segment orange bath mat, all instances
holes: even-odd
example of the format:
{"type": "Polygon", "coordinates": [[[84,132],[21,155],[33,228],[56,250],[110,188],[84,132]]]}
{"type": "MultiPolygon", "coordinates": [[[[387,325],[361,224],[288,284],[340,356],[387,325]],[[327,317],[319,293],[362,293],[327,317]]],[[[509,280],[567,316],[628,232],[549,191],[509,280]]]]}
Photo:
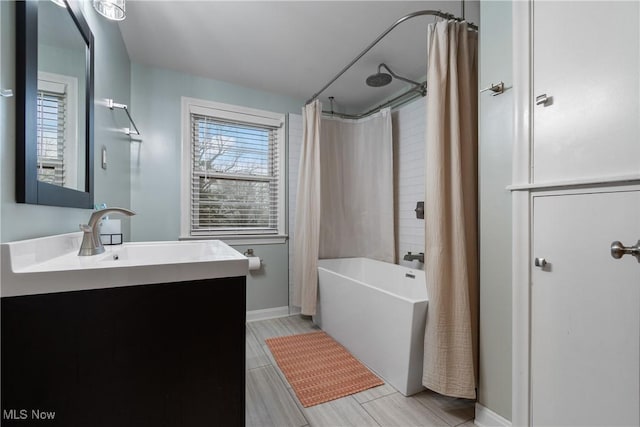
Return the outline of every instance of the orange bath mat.
{"type": "Polygon", "coordinates": [[[312,406],[362,391],[380,385],[385,384],[343,347],[324,332],[313,332],[304,334],[272,338],[265,340],[271,351],[278,365],[284,374],[304,407],[312,406]]]}

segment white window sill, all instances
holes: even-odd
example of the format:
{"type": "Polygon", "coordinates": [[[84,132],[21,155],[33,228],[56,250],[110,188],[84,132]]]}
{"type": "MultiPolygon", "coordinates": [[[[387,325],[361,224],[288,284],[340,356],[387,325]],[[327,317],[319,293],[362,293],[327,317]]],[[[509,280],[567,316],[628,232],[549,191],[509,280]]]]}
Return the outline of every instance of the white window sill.
{"type": "Polygon", "coordinates": [[[236,235],[232,236],[226,235],[213,235],[209,236],[180,236],[178,240],[220,240],[231,246],[238,245],[261,245],[282,244],[286,243],[288,236],[286,235],[236,235]]]}

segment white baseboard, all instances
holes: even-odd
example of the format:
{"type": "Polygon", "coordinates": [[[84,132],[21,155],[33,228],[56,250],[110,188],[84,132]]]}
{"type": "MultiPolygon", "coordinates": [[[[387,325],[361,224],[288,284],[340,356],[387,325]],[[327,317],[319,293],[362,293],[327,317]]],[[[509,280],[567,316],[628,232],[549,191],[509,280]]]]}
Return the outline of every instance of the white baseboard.
{"type": "Polygon", "coordinates": [[[248,311],[246,313],[246,321],[251,322],[276,318],[285,317],[289,316],[289,306],[283,306],[281,307],[277,307],[265,309],[248,311]]]}
{"type": "Polygon", "coordinates": [[[475,407],[475,415],[474,424],[480,427],[511,427],[511,422],[494,412],[480,404],[476,402],[475,407]]]}
{"type": "Polygon", "coordinates": [[[297,315],[301,313],[301,307],[294,306],[290,306],[289,309],[290,316],[291,315],[297,315]]]}

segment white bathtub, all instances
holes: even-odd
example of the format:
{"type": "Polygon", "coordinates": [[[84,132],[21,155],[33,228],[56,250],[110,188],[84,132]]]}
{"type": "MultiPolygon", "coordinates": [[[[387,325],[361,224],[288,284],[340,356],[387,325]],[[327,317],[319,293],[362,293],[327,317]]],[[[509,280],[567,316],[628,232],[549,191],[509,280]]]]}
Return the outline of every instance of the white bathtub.
{"type": "Polygon", "coordinates": [[[406,396],[421,391],[424,331],[428,300],[424,272],[365,258],[321,259],[318,266],[319,280],[319,300],[314,322],[384,380],[406,396]]]}

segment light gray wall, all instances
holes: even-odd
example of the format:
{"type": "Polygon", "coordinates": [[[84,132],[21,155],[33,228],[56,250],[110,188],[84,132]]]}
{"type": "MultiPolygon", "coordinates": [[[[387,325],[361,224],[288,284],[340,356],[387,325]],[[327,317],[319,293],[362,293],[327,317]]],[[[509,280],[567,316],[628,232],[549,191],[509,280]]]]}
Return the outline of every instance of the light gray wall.
{"type": "MultiPolygon", "coordinates": [[[[177,240],[180,233],[181,130],[181,96],[190,97],[283,113],[299,113],[304,101],[174,71],[133,63],[131,69],[131,111],[142,134],[143,142],[131,144],[131,208],[138,213],[132,220],[132,241],[177,240]]],[[[261,273],[249,274],[247,282],[247,310],[253,310],[288,306],[288,243],[283,244],[240,246],[235,247],[243,253],[249,246],[265,261],[261,273]]]]}
{"type": "MultiPolygon", "coordinates": [[[[505,188],[511,181],[513,126],[513,92],[508,90],[503,94],[495,97],[487,93],[481,94],[479,100],[479,170],[480,202],[480,336],[479,403],[507,419],[512,418],[511,399],[511,345],[512,341],[511,241],[511,195],[505,188]]],[[[507,87],[512,85],[512,21],[510,1],[483,1],[480,6],[481,20],[480,42],[479,87],[483,88],[502,80],[507,87]]]]}
{"type": "MultiPolygon", "coordinates": [[[[130,62],[117,25],[99,16],[93,9],[90,2],[83,2],[84,14],[95,38],[95,94],[94,139],[97,153],[103,145],[108,148],[110,162],[107,171],[101,170],[99,155],[95,159],[95,203],[105,202],[110,206],[128,207],[130,199],[129,146],[128,137],[117,130],[127,125],[120,115],[122,111],[113,112],[105,107],[104,98],[114,98],[117,102],[128,103],[130,91],[130,62]]],[[[90,214],[89,210],[21,204],[15,203],[15,98],[3,99],[0,133],[1,190],[0,241],[4,242],[68,232],[78,231],[78,224],[86,222],[90,214]]],[[[11,1],[0,1],[1,15],[0,35],[2,87],[15,89],[15,3],[11,1]]],[[[125,236],[129,234],[129,223],[124,220],[123,229],[125,236]]]]}
{"type": "MultiPolygon", "coordinates": [[[[95,40],[95,83],[94,87],[95,147],[94,153],[95,199],[96,204],[106,203],[109,207],[121,207],[130,208],[130,190],[131,184],[130,161],[130,147],[132,143],[122,129],[130,126],[126,113],[122,110],[111,110],[106,107],[106,99],[112,99],[117,103],[130,104],[131,83],[130,76],[130,61],[117,23],[106,19],[95,12],[90,1],[83,1],[85,14],[92,29],[95,40]],[[100,152],[103,145],[107,150],[108,165],[106,170],[102,169],[100,152]]],[[[117,215],[110,218],[121,218],[124,239],[129,241],[131,236],[129,219],[117,215]]]]}
{"type": "MultiPolygon", "coordinates": [[[[288,259],[289,265],[289,306],[294,307],[293,298],[294,291],[293,274],[293,258],[295,249],[293,245],[295,228],[295,212],[297,200],[297,186],[298,182],[300,157],[302,149],[303,133],[303,119],[301,114],[289,114],[288,121],[288,187],[288,216],[289,242],[289,255],[288,259]]],[[[299,308],[297,307],[291,312],[299,312],[299,308]]]]}
{"type": "MultiPolygon", "coordinates": [[[[5,46],[9,37],[9,31],[5,30],[8,24],[4,21],[7,13],[0,3],[0,90],[14,86],[5,85],[5,79],[7,79],[8,70],[5,70],[6,66],[7,58],[5,46]]],[[[9,130],[9,117],[7,113],[8,109],[9,100],[0,96],[0,164],[4,169],[3,154],[4,141],[8,138],[15,134],[13,129],[9,130]]],[[[1,205],[2,201],[2,170],[0,170],[0,242],[2,242],[2,209],[1,205]]],[[[11,73],[11,80],[15,83],[15,79],[11,73]]]]}
{"type": "Polygon", "coordinates": [[[262,262],[262,266],[260,270],[250,271],[247,277],[247,311],[258,310],[279,307],[285,307],[289,305],[288,266],[288,244],[275,244],[271,245],[234,245],[233,248],[244,254],[248,248],[253,248],[255,256],[261,257],[262,262]]]}

